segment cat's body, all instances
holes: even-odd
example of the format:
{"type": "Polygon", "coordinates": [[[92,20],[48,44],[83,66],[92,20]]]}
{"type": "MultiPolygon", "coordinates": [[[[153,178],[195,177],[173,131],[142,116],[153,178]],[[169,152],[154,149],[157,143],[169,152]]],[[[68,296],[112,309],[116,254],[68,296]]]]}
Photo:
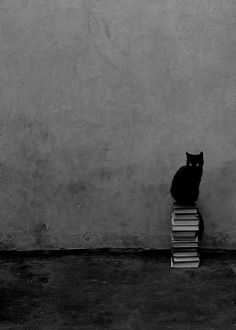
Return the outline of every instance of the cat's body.
{"type": "Polygon", "coordinates": [[[173,178],[170,192],[172,196],[178,204],[189,205],[193,204],[197,201],[199,194],[199,187],[203,171],[203,152],[198,155],[193,155],[186,153],[187,157],[187,161],[186,165],[181,167],[176,173],[173,178]]]}
{"type": "MultiPolygon", "coordinates": [[[[204,165],[203,156],[202,152],[198,155],[192,155],[186,152],[187,160],[186,165],[181,167],[176,173],[173,178],[171,187],[170,191],[172,196],[178,204],[183,205],[194,205],[198,198],[199,194],[199,187],[203,171],[203,163],[204,165]]],[[[204,224],[203,219],[201,214],[198,209],[199,225],[199,239],[201,239],[204,231],[204,224]]]]}
{"type": "Polygon", "coordinates": [[[189,204],[193,204],[197,201],[199,194],[199,187],[201,179],[202,173],[202,171],[196,170],[192,168],[191,168],[186,165],[187,166],[182,166],[176,173],[173,179],[171,189],[171,194],[178,204],[189,205],[189,204]]]}

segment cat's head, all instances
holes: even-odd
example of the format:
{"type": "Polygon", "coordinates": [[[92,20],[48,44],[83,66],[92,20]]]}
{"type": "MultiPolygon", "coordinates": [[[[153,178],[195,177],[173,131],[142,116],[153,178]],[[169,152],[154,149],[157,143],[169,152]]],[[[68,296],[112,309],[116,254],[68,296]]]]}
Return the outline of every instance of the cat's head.
{"type": "Polygon", "coordinates": [[[191,154],[187,152],[186,153],[186,157],[187,157],[186,161],[186,165],[190,167],[198,168],[202,168],[204,163],[203,154],[203,152],[200,152],[200,154],[191,154]]]}

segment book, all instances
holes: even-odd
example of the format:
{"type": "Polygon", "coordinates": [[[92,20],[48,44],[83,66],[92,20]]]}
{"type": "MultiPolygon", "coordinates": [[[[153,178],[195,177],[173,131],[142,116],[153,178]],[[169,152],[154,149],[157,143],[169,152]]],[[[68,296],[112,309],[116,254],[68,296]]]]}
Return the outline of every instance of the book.
{"type": "Polygon", "coordinates": [[[174,225],[173,224],[172,229],[174,232],[177,231],[197,231],[199,230],[199,226],[190,226],[184,225],[186,226],[182,225],[181,226],[177,225],[174,225]]]}
{"type": "Polygon", "coordinates": [[[200,261],[199,256],[195,256],[183,257],[177,257],[173,256],[173,261],[177,263],[178,262],[193,262],[200,261]]]}
{"type": "Polygon", "coordinates": [[[199,261],[185,262],[176,262],[172,259],[174,258],[171,258],[171,267],[174,268],[197,268],[199,265],[200,263],[200,259],[199,261]]]}
{"type": "Polygon", "coordinates": [[[178,238],[183,237],[183,238],[188,237],[195,237],[196,235],[196,231],[173,231],[173,235],[172,233],[173,238],[178,237],[178,238]]]}
{"type": "Polygon", "coordinates": [[[174,220],[197,220],[199,219],[197,214],[175,214],[175,212],[172,216],[174,220]]]}
{"type": "Polygon", "coordinates": [[[191,251],[187,250],[183,251],[173,250],[172,255],[173,253],[173,257],[194,257],[199,256],[199,254],[197,250],[196,249],[191,251]]]}
{"type": "Polygon", "coordinates": [[[194,240],[191,240],[195,238],[196,237],[183,237],[185,238],[177,237],[173,237],[175,241],[175,242],[182,243],[180,242],[187,243],[189,242],[196,243],[194,240]]]}
{"type": "Polygon", "coordinates": [[[180,205],[182,204],[173,203],[173,209],[180,209],[178,210],[183,209],[197,209],[196,204],[188,205],[180,205]]]}
{"type": "Polygon", "coordinates": [[[172,243],[173,249],[179,248],[183,249],[183,248],[187,249],[192,248],[198,248],[198,243],[196,242],[184,242],[180,241],[182,242],[174,242],[172,243]]]}
{"type": "Polygon", "coordinates": [[[186,248],[198,248],[198,242],[191,241],[187,240],[183,241],[178,240],[174,240],[172,244],[172,250],[174,250],[176,246],[178,249],[181,248],[185,251],[188,249],[186,248]],[[183,245],[182,247],[180,246],[183,245]]]}
{"type": "Polygon", "coordinates": [[[197,214],[197,209],[174,209],[174,213],[177,214],[197,214]]]}
{"type": "MultiPolygon", "coordinates": [[[[191,242],[198,243],[199,241],[198,236],[194,236],[196,237],[186,237],[185,241],[186,242],[184,243],[189,242],[193,243],[191,242]]],[[[173,234],[172,237],[172,244],[176,242],[178,242],[179,244],[180,240],[178,237],[176,238],[173,237],[173,234]]]]}
{"type": "Polygon", "coordinates": [[[197,247],[192,247],[194,248],[173,248],[171,254],[172,252],[172,257],[175,256],[175,257],[177,256],[178,258],[178,253],[183,254],[183,256],[185,256],[184,254],[187,253],[186,257],[193,256],[200,256],[199,252],[197,247]],[[177,255],[175,255],[173,254],[177,253],[177,255]]]}
{"type": "Polygon", "coordinates": [[[199,242],[194,239],[198,238],[198,235],[190,237],[188,236],[173,236],[173,235],[172,233],[172,238],[174,242],[192,242],[196,243],[197,241],[197,243],[199,242]]]}
{"type": "Polygon", "coordinates": [[[172,218],[172,225],[184,226],[188,225],[186,226],[198,226],[199,224],[199,219],[193,220],[177,220],[176,222],[174,218],[172,218]]]}

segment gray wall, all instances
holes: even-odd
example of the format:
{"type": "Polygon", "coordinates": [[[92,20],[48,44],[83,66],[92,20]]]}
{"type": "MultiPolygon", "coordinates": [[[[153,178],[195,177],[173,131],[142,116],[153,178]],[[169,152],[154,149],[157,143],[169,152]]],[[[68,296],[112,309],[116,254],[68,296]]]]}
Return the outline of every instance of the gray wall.
{"type": "Polygon", "coordinates": [[[69,0],[0,0],[0,236],[0,249],[128,247],[167,248],[170,243],[170,226],[171,200],[169,189],[172,176],[179,167],[185,163],[185,151],[193,152],[204,151],[205,163],[199,206],[205,219],[205,230],[204,247],[236,248],[236,83],[236,27],[235,22],[236,4],[234,0],[69,0]]]}

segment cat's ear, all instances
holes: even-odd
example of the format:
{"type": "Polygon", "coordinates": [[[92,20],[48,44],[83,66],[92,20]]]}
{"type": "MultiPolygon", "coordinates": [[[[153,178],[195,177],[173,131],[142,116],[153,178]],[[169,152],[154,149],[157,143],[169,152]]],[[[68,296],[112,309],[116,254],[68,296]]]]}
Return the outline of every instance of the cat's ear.
{"type": "Polygon", "coordinates": [[[204,161],[203,152],[203,151],[201,151],[200,156],[201,162],[203,166],[204,161]]]}

